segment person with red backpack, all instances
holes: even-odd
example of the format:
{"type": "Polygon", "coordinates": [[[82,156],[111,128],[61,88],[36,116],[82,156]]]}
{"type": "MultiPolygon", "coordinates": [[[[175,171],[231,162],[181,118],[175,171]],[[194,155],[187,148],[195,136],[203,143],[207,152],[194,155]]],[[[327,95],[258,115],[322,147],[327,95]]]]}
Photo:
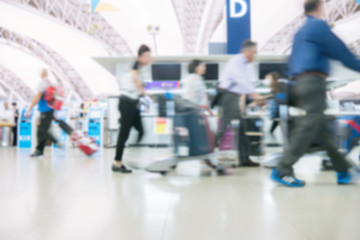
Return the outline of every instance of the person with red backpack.
{"type": "Polygon", "coordinates": [[[38,92],[33,99],[31,104],[27,110],[26,116],[30,116],[31,111],[34,106],[38,103],[38,109],[40,113],[40,124],[37,130],[37,144],[35,152],[30,155],[30,157],[39,157],[43,156],[45,146],[48,140],[50,140],[55,143],[59,148],[60,143],[49,133],[49,129],[52,123],[54,116],[54,109],[57,110],[61,108],[61,102],[56,98],[54,90],[54,85],[49,79],[48,69],[43,69],[41,73],[41,80],[37,88],[38,92]]]}

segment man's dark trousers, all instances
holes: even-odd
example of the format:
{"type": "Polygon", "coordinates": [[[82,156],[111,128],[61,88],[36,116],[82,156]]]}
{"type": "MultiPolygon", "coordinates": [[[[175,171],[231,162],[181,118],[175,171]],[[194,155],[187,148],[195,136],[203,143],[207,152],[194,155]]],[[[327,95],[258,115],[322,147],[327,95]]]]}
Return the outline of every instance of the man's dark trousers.
{"type": "Polygon", "coordinates": [[[58,141],[49,133],[49,131],[54,115],[54,111],[49,111],[51,112],[47,112],[41,113],[40,118],[40,124],[37,131],[38,144],[36,148],[36,150],[42,153],[44,152],[44,149],[48,140],[50,140],[55,143],[58,141]]]}
{"type": "Polygon", "coordinates": [[[242,116],[240,106],[240,98],[237,94],[225,91],[221,95],[219,101],[219,105],[222,110],[221,120],[221,124],[216,138],[216,142],[218,145],[220,140],[230,125],[232,120],[236,120],[240,121],[240,123],[237,134],[238,141],[237,142],[238,154],[239,164],[249,161],[249,157],[250,147],[248,138],[245,134],[247,129],[245,120],[242,116]]]}
{"type": "Polygon", "coordinates": [[[279,163],[277,168],[280,173],[284,175],[293,175],[293,166],[299,159],[302,155],[308,151],[311,145],[315,140],[319,139],[330,157],[336,171],[339,172],[345,171],[351,166],[346,160],[344,155],[339,152],[333,135],[329,123],[326,119],[324,112],[327,106],[326,101],[326,83],[324,78],[320,76],[308,74],[296,78],[296,85],[294,90],[294,94],[297,106],[298,107],[306,111],[306,115],[302,119],[295,127],[289,140],[289,146],[285,151],[283,159],[279,163]]]}

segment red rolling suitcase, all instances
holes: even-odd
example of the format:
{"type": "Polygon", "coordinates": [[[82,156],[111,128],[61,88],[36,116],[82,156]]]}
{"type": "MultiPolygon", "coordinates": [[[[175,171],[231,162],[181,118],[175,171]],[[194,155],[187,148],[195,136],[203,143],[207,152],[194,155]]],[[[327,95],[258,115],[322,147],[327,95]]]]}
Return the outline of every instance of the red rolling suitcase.
{"type": "Polygon", "coordinates": [[[95,140],[87,135],[83,132],[79,130],[74,131],[67,123],[61,120],[56,120],[59,124],[60,128],[66,132],[71,138],[72,142],[84,153],[89,156],[93,154],[98,151],[99,151],[99,147],[95,140]]]}

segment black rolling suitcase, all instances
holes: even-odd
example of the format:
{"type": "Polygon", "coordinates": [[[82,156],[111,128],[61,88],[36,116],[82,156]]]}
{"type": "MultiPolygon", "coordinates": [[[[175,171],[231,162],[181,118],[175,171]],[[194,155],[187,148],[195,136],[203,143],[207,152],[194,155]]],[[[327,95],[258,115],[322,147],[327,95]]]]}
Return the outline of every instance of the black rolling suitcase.
{"type": "Polygon", "coordinates": [[[199,156],[211,153],[213,151],[214,139],[213,135],[209,127],[206,117],[197,111],[193,111],[191,112],[181,113],[174,115],[174,143],[175,153],[181,157],[199,156]]]}

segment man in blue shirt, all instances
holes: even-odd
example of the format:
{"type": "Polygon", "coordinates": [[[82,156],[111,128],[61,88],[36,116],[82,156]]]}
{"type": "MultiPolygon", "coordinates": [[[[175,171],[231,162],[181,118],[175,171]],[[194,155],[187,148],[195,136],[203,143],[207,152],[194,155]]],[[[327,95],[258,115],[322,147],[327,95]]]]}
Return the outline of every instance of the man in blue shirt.
{"type": "Polygon", "coordinates": [[[278,165],[273,171],[271,177],[275,181],[291,187],[303,187],[305,182],[296,178],[293,171],[293,166],[304,153],[309,149],[310,145],[316,138],[320,138],[323,145],[325,147],[337,173],[337,180],[338,184],[347,184],[352,182],[352,176],[349,172],[350,165],[346,160],[344,155],[339,152],[333,136],[324,114],[326,107],[326,78],[330,71],[329,62],[330,59],[341,61],[344,65],[353,70],[360,72],[360,61],[348,49],[345,45],[331,30],[328,24],[322,19],[324,15],[324,4],[322,0],[307,0],[305,3],[306,22],[295,35],[292,53],[289,62],[289,68],[290,74],[296,81],[296,86],[294,92],[297,105],[306,111],[306,115],[294,130],[288,148],[285,152],[283,158],[278,165]]]}
{"type": "Polygon", "coordinates": [[[48,77],[48,71],[44,68],[41,73],[41,77],[42,79],[38,87],[38,91],[27,111],[26,115],[29,116],[32,109],[38,103],[38,109],[40,113],[40,123],[37,130],[37,138],[38,144],[37,144],[35,152],[30,155],[30,157],[39,157],[43,156],[44,151],[47,141],[50,140],[55,143],[61,148],[61,143],[57,141],[54,136],[52,136],[49,132],[54,115],[54,109],[49,106],[47,102],[44,98],[45,89],[50,86],[50,81],[48,77]]]}

